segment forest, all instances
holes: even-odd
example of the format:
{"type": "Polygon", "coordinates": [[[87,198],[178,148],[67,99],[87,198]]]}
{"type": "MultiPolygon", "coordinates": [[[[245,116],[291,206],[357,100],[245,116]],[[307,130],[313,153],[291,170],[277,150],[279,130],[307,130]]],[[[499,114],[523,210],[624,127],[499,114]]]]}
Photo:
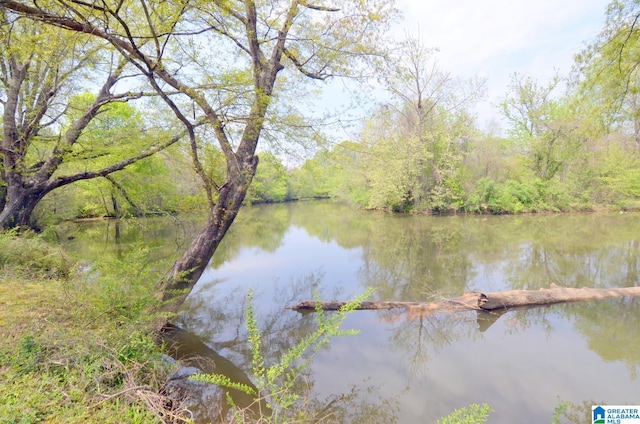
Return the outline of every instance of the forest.
{"type": "MultiPolygon", "coordinates": [[[[305,104],[292,108],[290,98],[315,88],[306,81],[281,88],[261,129],[263,141],[258,149],[259,164],[244,203],[276,202],[312,198],[336,198],[360,208],[419,213],[514,213],[637,209],[640,192],[640,126],[637,29],[633,24],[638,10],[633,2],[612,2],[608,9],[605,28],[575,57],[572,72],[543,82],[515,72],[499,108],[507,128],[479,129],[473,107],[485,93],[482,79],[464,80],[439,69],[437,48],[426,46],[421,39],[407,38],[394,44],[386,41],[384,59],[366,63],[378,76],[367,80],[365,64],[360,64],[353,85],[374,84],[388,93],[385,101],[376,100],[358,126],[356,138],[344,140],[322,130],[326,117],[305,115],[305,104]]],[[[172,102],[162,104],[163,93],[146,87],[141,74],[100,43],[74,33],[20,19],[4,5],[2,76],[3,139],[0,196],[2,226],[28,225],[39,228],[66,218],[113,217],[205,211],[211,191],[206,185],[223,186],[227,164],[223,145],[212,143],[204,120],[196,116],[195,99],[183,101],[179,115],[171,113],[172,102]],[[37,40],[56,38],[43,49],[37,40]],[[190,128],[180,128],[189,113],[190,128]],[[28,189],[19,194],[18,186],[28,189]]],[[[229,145],[233,147],[241,129],[244,89],[248,76],[240,64],[221,75],[212,90],[228,98],[215,108],[227,125],[229,145]]],[[[207,58],[184,55],[179,60],[205,66],[207,58]]],[[[312,76],[322,81],[333,74],[312,76]]],[[[173,40],[163,40],[166,51],[173,40]]]]}

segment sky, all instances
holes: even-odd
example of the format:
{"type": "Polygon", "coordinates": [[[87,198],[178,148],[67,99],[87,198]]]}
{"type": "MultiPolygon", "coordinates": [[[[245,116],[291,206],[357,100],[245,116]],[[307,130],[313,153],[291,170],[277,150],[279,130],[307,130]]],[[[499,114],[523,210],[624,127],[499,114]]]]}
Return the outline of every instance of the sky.
{"type": "Polygon", "coordinates": [[[441,69],[451,72],[452,76],[467,78],[477,76],[487,78],[487,98],[477,108],[479,128],[487,128],[490,121],[501,119],[494,105],[504,99],[511,76],[514,72],[531,77],[541,83],[547,82],[557,70],[560,76],[567,76],[573,63],[573,56],[596,37],[605,24],[607,0],[414,0],[397,0],[397,6],[403,13],[404,19],[395,32],[402,37],[406,32],[415,37],[419,32],[424,45],[439,49],[438,61],[441,69]]]}

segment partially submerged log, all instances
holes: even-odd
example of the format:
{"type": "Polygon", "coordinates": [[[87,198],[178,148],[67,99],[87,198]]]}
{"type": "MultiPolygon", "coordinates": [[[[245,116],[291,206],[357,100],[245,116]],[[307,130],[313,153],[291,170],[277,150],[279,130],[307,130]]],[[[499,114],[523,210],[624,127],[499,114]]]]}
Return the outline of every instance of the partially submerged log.
{"type": "MultiPolygon", "coordinates": [[[[454,298],[427,302],[364,301],[358,309],[363,310],[371,310],[403,308],[412,311],[428,312],[432,311],[457,309],[466,310],[477,310],[492,311],[520,307],[549,305],[559,303],[596,300],[610,298],[640,296],[640,287],[610,288],[572,288],[562,287],[552,284],[550,288],[542,288],[538,290],[515,290],[491,293],[471,292],[465,292],[462,296],[454,298]]],[[[288,308],[299,311],[314,311],[319,302],[307,300],[288,308]]],[[[319,307],[323,310],[338,310],[348,302],[320,302],[319,307]]]]}

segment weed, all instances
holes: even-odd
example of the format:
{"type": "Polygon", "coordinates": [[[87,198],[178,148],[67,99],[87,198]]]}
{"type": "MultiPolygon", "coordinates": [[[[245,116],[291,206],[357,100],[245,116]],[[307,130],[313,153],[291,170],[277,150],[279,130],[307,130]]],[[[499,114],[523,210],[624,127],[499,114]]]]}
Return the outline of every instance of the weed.
{"type": "MultiPolygon", "coordinates": [[[[297,343],[294,347],[282,354],[278,362],[270,365],[266,364],[262,349],[262,339],[254,310],[251,290],[247,296],[247,307],[245,313],[245,317],[252,360],[253,372],[257,393],[249,386],[231,381],[225,376],[217,374],[200,374],[190,377],[195,380],[212,383],[230,389],[240,390],[266,403],[268,411],[260,411],[261,415],[257,420],[264,423],[272,423],[289,422],[292,418],[301,414],[301,409],[295,407],[301,397],[293,389],[296,382],[308,367],[314,354],[327,345],[332,337],[357,334],[356,330],[341,330],[340,327],[349,313],[353,311],[372,293],[371,288],[342,307],[339,311],[327,315],[321,308],[321,302],[317,302],[315,318],[316,322],[316,330],[309,334],[297,343]]],[[[246,422],[246,411],[236,409],[234,422],[246,422]]]]}
{"type": "Polygon", "coordinates": [[[71,275],[74,268],[74,261],[59,248],[46,243],[37,235],[31,231],[25,231],[19,234],[16,229],[0,233],[0,276],[10,276],[31,279],[41,278],[46,279],[62,279],[67,278],[71,275]]]}
{"type": "Polygon", "coordinates": [[[449,415],[438,420],[436,424],[481,424],[486,422],[492,409],[486,404],[479,405],[477,404],[472,404],[468,406],[458,409],[449,415]]]}
{"type": "Polygon", "coordinates": [[[103,264],[91,276],[74,274],[75,264],[70,259],[32,234],[24,235],[0,233],[0,271],[0,336],[4,342],[0,344],[0,391],[4,400],[0,403],[0,423],[64,422],[69,423],[137,423],[186,422],[164,408],[167,400],[158,394],[168,370],[155,343],[153,332],[153,309],[157,303],[150,288],[152,275],[141,251],[115,263],[103,264]],[[40,263],[44,251],[49,253],[49,258],[40,263]]]}

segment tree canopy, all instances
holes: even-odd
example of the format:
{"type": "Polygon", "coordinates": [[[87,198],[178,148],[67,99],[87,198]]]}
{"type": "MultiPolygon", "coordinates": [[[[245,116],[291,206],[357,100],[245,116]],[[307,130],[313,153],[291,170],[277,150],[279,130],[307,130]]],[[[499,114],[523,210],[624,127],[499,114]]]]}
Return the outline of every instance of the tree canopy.
{"type": "Polygon", "coordinates": [[[54,190],[77,181],[107,176],[159,151],[178,141],[179,137],[150,133],[140,118],[134,119],[134,109],[124,103],[141,97],[143,93],[127,91],[115,92],[116,84],[127,76],[127,61],[113,55],[103,42],[53,27],[38,25],[28,20],[21,19],[1,8],[0,36],[7,48],[2,50],[0,60],[0,86],[3,136],[0,145],[2,161],[0,172],[0,228],[29,225],[33,210],[43,197],[54,190]],[[98,86],[98,94],[82,93],[89,88],[98,86]]]}

